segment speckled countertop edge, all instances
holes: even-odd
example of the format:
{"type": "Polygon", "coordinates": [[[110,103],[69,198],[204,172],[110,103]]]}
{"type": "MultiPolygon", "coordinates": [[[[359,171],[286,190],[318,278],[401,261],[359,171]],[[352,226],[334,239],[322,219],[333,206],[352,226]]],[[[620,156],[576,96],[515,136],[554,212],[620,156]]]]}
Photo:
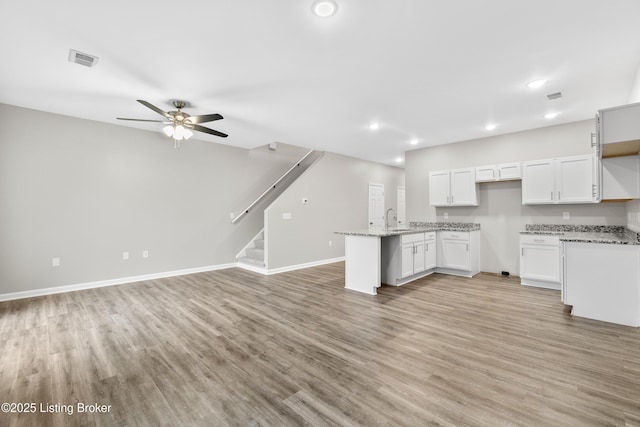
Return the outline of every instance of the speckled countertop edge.
{"type": "Polygon", "coordinates": [[[596,243],[611,244],[640,245],[640,234],[628,229],[623,226],[603,226],[581,225],[558,225],[536,224],[526,224],[525,231],[521,231],[520,234],[555,235],[559,236],[559,240],[565,242],[596,243]]]}
{"type": "Polygon", "coordinates": [[[425,222],[411,222],[409,228],[399,228],[395,227],[388,230],[365,229],[341,231],[335,231],[334,234],[358,236],[381,237],[418,233],[422,232],[445,231],[455,231],[459,232],[472,231],[476,231],[480,230],[480,224],[474,223],[425,222]]]}

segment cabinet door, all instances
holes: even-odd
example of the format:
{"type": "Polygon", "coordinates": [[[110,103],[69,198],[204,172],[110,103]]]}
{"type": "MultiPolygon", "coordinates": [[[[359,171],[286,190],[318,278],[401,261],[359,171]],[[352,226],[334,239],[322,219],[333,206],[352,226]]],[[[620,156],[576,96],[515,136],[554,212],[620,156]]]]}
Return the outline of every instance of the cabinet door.
{"type": "Polygon", "coordinates": [[[443,252],[441,260],[442,262],[442,267],[460,270],[470,270],[469,242],[465,241],[442,239],[442,246],[443,252]]]}
{"type": "Polygon", "coordinates": [[[450,179],[451,181],[451,197],[450,199],[451,205],[460,206],[477,206],[477,196],[475,178],[475,169],[471,168],[463,169],[452,170],[450,179]]]}
{"type": "Polygon", "coordinates": [[[517,180],[521,179],[521,163],[510,163],[508,164],[501,164],[497,166],[498,173],[497,180],[517,180]]]}
{"type": "Polygon", "coordinates": [[[450,199],[450,184],[449,171],[439,171],[429,173],[429,192],[430,190],[429,198],[431,206],[448,206],[450,199]]]}
{"type": "Polygon", "coordinates": [[[522,204],[548,204],[556,202],[554,192],[555,188],[554,171],[554,160],[542,160],[522,163],[522,204]]]}
{"type": "Polygon", "coordinates": [[[426,270],[436,268],[437,264],[436,245],[436,241],[435,240],[431,241],[425,241],[424,250],[425,263],[424,268],[426,270]]]}
{"type": "Polygon", "coordinates": [[[401,278],[405,278],[414,274],[414,244],[412,243],[401,244],[401,278]]]}
{"type": "Polygon", "coordinates": [[[414,243],[414,250],[413,269],[413,273],[416,274],[421,272],[425,270],[425,245],[423,241],[419,243],[414,243]]]}
{"type": "Polygon", "coordinates": [[[487,166],[475,167],[475,178],[476,182],[488,182],[495,181],[497,177],[496,176],[496,169],[494,165],[487,166]]]}
{"type": "Polygon", "coordinates": [[[558,246],[534,245],[527,245],[525,244],[521,246],[520,273],[521,278],[551,282],[560,283],[560,255],[558,246]]]}
{"type": "Polygon", "coordinates": [[[557,201],[560,203],[588,203],[594,200],[594,155],[583,155],[560,158],[556,160],[556,177],[557,201]]]}

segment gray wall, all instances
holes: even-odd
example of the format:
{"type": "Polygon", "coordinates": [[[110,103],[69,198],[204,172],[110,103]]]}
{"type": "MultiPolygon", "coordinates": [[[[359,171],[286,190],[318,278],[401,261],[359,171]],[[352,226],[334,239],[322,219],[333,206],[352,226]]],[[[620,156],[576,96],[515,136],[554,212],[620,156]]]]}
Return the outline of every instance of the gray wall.
{"type": "Polygon", "coordinates": [[[385,184],[385,208],[397,207],[397,186],[404,186],[404,170],[332,153],[327,154],[303,175],[276,201],[265,212],[267,255],[268,269],[275,269],[337,258],[344,256],[344,236],[334,234],[333,231],[368,228],[368,182],[385,184]],[[292,213],[292,218],[286,221],[282,218],[282,213],[292,213]],[[302,202],[303,197],[310,201],[305,206],[302,202]]]}
{"type": "Polygon", "coordinates": [[[591,153],[590,134],[595,131],[594,120],[587,120],[567,124],[445,145],[407,152],[405,156],[406,167],[407,213],[409,221],[443,221],[445,212],[449,214],[449,221],[468,221],[481,223],[481,270],[488,272],[508,271],[512,274],[519,274],[519,232],[528,223],[625,225],[627,221],[625,203],[587,204],[583,205],[525,206],[521,205],[521,181],[479,184],[479,207],[461,207],[433,208],[428,205],[429,192],[428,177],[430,171],[451,169],[591,153]],[[562,212],[570,212],[570,220],[562,220],[562,212]]]}
{"type": "Polygon", "coordinates": [[[245,218],[237,225],[231,225],[229,214],[240,211],[308,150],[279,143],[277,151],[269,151],[266,146],[250,150],[191,139],[175,151],[172,142],[161,133],[135,129],[52,114],[0,104],[0,294],[186,269],[220,265],[235,262],[235,255],[262,227],[262,212],[258,210],[245,218]],[[61,257],[61,267],[51,267],[52,257],[61,257]],[[130,251],[130,260],[122,261],[122,251],[130,251]],[[149,250],[149,259],[142,259],[142,250],[149,250]]]}

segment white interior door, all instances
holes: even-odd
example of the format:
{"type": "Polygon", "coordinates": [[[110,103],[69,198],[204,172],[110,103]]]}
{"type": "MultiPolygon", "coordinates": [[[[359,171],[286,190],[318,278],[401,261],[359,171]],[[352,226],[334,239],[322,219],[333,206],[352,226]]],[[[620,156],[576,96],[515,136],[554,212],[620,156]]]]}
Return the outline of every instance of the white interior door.
{"type": "Polygon", "coordinates": [[[405,226],[406,224],[406,192],[405,187],[397,187],[397,223],[398,227],[405,226]]]}
{"type": "Polygon", "coordinates": [[[369,183],[369,228],[383,228],[384,224],[384,185],[382,184],[369,183]]]}

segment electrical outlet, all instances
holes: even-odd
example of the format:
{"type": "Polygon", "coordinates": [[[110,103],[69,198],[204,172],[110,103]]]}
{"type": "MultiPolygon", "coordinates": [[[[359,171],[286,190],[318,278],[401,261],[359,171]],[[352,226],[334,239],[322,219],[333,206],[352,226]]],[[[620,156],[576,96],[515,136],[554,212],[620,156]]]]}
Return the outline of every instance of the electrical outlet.
{"type": "Polygon", "coordinates": [[[147,250],[143,250],[142,253],[142,258],[147,259],[145,258],[149,258],[149,251],[147,250]]]}
{"type": "Polygon", "coordinates": [[[60,259],[59,257],[55,257],[53,258],[52,259],[52,267],[59,267],[60,265],[60,259]]]}
{"type": "Polygon", "coordinates": [[[448,219],[449,215],[446,211],[444,214],[444,219],[448,219]]]}
{"type": "Polygon", "coordinates": [[[122,254],[122,259],[124,260],[128,260],[129,258],[129,253],[128,251],[124,251],[122,254]]]}
{"type": "Polygon", "coordinates": [[[232,211],[229,216],[230,216],[230,219],[234,219],[235,217],[235,215],[232,211]]]}
{"type": "Polygon", "coordinates": [[[567,220],[570,219],[570,212],[563,212],[563,219],[567,220]]]}
{"type": "Polygon", "coordinates": [[[283,220],[287,220],[292,219],[292,214],[290,213],[282,213],[282,218],[283,220]]]}
{"type": "Polygon", "coordinates": [[[332,242],[333,241],[329,240],[328,245],[331,246],[332,246],[332,242]]]}

